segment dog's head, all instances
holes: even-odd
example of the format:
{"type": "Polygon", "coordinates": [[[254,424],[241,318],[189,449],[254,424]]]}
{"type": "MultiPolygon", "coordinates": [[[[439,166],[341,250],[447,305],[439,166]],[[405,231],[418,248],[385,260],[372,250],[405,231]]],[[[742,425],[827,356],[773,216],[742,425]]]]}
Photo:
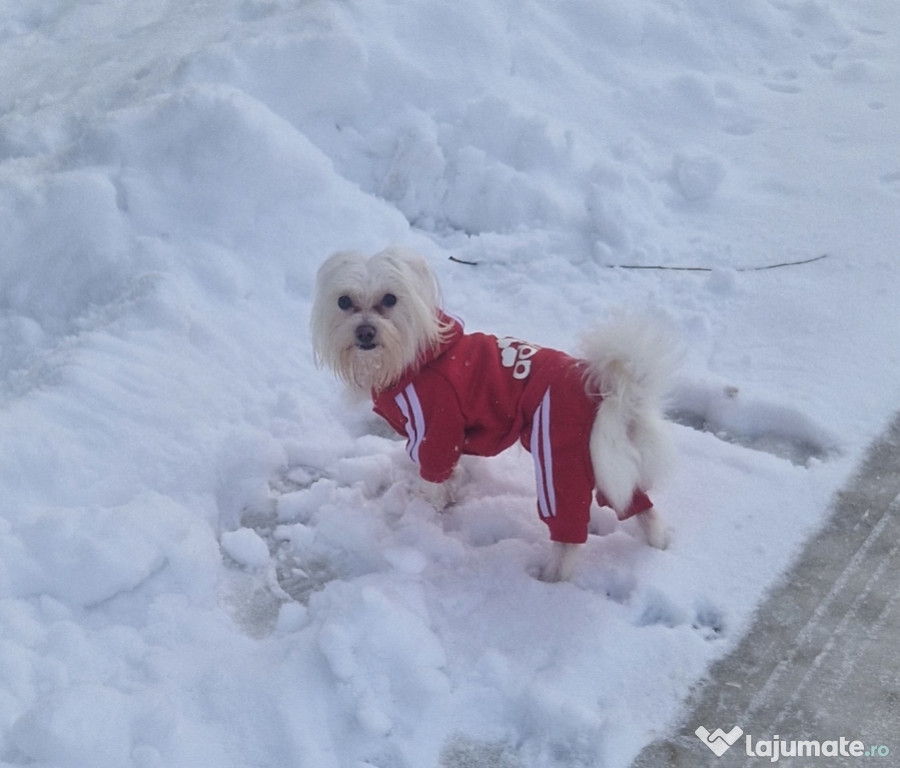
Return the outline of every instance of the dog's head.
{"type": "Polygon", "coordinates": [[[428,351],[437,347],[447,329],[440,312],[440,292],[435,278],[425,259],[409,250],[391,248],[370,257],[349,250],[335,253],[324,262],[318,272],[310,326],[316,362],[330,367],[342,380],[353,388],[382,390],[397,382],[403,372],[418,362],[428,351]]]}

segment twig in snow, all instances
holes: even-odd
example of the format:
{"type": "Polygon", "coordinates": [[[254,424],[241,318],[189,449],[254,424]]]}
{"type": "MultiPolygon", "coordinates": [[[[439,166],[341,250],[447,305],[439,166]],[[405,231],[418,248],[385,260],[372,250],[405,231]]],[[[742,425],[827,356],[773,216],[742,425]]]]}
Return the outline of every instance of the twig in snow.
{"type": "MultiPolygon", "coordinates": [[[[706,273],[713,272],[716,268],[709,267],[689,266],[645,265],[621,264],[605,265],[612,269],[641,270],[675,271],[690,272],[702,272],[706,273]]],[[[825,253],[812,258],[766,265],[734,268],[738,272],[746,272],[763,271],[786,267],[810,264],[828,258],[830,254],[825,253]]],[[[482,262],[466,260],[451,255],[448,260],[461,264],[471,266],[479,266],[482,262]]]]}
{"type": "MultiPolygon", "coordinates": [[[[700,272],[712,272],[716,268],[706,267],[683,266],[649,265],[633,265],[623,264],[621,265],[607,265],[611,268],[637,270],[654,270],[677,271],[700,272]]],[[[826,253],[812,258],[807,259],[760,266],[739,267],[734,270],[740,272],[745,272],[762,271],[785,267],[804,265],[816,262],[826,258],[830,255],[826,253]]]]}
{"type": "Polygon", "coordinates": [[[462,259],[451,255],[448,259],[456,263],[473,266],[477,266],[480,265],[480,262],[471,261],[462,259]]]}

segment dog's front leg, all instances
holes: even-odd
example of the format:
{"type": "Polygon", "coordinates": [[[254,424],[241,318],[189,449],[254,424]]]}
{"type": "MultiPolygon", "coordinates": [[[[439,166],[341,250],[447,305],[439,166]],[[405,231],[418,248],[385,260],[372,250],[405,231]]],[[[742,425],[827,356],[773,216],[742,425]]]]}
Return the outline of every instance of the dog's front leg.
{"type": "Polygon", "coordinates": [[[439,483],[434,483],[420,478],[419,485],[419,491],[426,502],[439,512],[444,511],[453,501],[453,495],[449,486],[449,482],[439,483]]]}
{"type": "Polygon", "coordinates": [[[462,472],[457,465],[450,477],[445,482],[435,483],[419,478],[419,493],[436,511],[442,512],[448,507],[457,502],[459,497],[459,489],[462,483],[462,472]]]}

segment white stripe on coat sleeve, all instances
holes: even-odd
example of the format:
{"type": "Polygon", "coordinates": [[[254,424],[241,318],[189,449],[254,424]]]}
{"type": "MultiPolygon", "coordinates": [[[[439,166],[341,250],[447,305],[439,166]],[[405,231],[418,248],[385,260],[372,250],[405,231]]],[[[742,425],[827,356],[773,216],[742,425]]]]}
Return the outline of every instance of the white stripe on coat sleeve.
{"type": "Polygon", "coordinates": [[[414,463],[419,464],[419,449],[425,434],[425,420],[420,401],[413,384],[409,384],[402,392],[395,396],[395,401],[406,421],[405,427],[408,439],[407,450],[414,463]]]}
{"type": "Polygon", "coordinates": [[[550,441],[550,399],[548,390],[533,416],[530,447],[535,466],[538,504],[541,518],[556,517],[556,507],[555,490],[553,486],[553,476],[552,447],[550,441]]]}
{"type": "Polygon", "coordinates": [[[541,425],[543,444],[543,450],[542,454],[545,470],[545,482],[551,516],[556,516],[557,511],[556,504],[553,468],[552,447],[550,437],[550,420],[551,416],[550,401],[550,392],[548,390],[544,397],[542,404],[541,425]]]}

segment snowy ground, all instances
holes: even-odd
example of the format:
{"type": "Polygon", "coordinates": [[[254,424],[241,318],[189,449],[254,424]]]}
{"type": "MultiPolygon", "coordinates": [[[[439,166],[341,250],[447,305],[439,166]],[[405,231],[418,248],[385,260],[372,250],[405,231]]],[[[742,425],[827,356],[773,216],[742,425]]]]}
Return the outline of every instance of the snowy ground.
{"type": "Polygon", "coordinates": [[[375,0],[0,0],[0,764],[100,768],[213,765],[330,768],[621,767],[673,720],[691,684],[740,637],[753,608],[822,519],[829,499],[900,401],[897,244],[900,240],[900,5],[886,0],[630,0],[505,1],[375,0]],[[678,329],[688,354],[671,405],[680,466],[656,497],[672,528],[672,548],[653,552],[599,511],[583,563],[571,584],[546,585],[529,576],[548,544],[534,509],[530,458],[521,451],[467,465],[469,481],[459,505],[440,516],[410,491],[413,474],[402,445],[312,364],[307,325],[314,268],[335,248],[377,251],[394,241],[425,252],[442,279],[448,307],[475,328],[572,350],[582,329],[626,306],[647,310],[678,329]],[[624,265],[705,267],[709,272],[609,269],[624,265]],[[826,255],[803,266],[743,271],[826,255]]]}

